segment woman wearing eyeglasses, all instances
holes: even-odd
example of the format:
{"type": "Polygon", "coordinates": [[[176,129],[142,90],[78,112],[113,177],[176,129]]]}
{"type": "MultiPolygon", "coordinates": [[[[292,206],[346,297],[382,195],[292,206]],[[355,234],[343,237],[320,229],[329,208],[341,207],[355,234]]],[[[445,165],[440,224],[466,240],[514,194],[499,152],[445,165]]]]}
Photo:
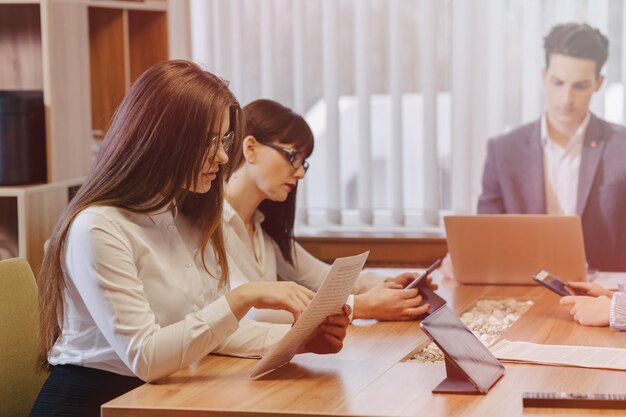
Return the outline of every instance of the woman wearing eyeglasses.
{"type": "MultiPolygon", "coordinates": [[[[40,299],[41,368],[52,369],[31,411],[31,416],[99,416],[101,404],[143,383],[164,377],[212,352],[242,356],[258,356],[287,332],[290,326],[264,324],[242,319],[251,307],[284,308],[297,317],[312,297],[312,291],[293,283],[252,283],[228,292],[228,265],[222,236],[221,219],[223,166],[228,160],[227,150],[235,137],[241,138],[241,109],[224,81],[187,61],[170,61],[157,64],[139,77],[116,112],[95,165],[82,186],[63,214],[52,235],[38,279],[40,299]]],[[[314,337],[300,348],[301,352],[334,353],[341,349],[350,311],[345,307],[344,314],[329,316],[314,337]]]]}
{"type": "MultiPolygon", "coordinates": [[[[305,120],[289,109],[274,101],[262,99],[251,103],[243,108],[246,121],[246,130],[241,151],[235,153],[228,169],[223,216],[225,231],[225,241],[231,269],[231,285],[235,286],[253,282],[276,282],[278,276],[287,281],[294,281],[314,291],[318,289],[329,270],[330,266],[314,257],[295,242],[293,234],[297,185],[305,175],[309,165],[306,160],[313,151],[313,134],[305,120]]],[[[429,305],[419,306],[421,299],[416,289],[402,289],[415,278],[415,274],[407,273],[391,278],[369,273],[362,273],[356,283],[348,303],[353,305],[354,318],[371,318],[385,320],[410,320],[426,312],[429,305]]],[[[253,309],[249,316],[257,320],[273,322],[290,322],[293,318],[280,312],[253,309]]]]}

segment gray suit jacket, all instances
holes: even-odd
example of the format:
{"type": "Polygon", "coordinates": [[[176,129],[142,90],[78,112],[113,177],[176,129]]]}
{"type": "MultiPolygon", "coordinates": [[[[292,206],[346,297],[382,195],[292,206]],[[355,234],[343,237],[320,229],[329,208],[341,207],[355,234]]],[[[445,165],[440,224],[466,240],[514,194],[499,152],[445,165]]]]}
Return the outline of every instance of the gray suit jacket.
{"type": "MultiPolygon", "coordinates": [[[[581,158],[577,200],[577,214],[581,217],[587,261],[590,267],[605,271],[626,271],[626,128],[606,122],[592,114],[585,136],[581,158]]],[[[478,214],[512,213],[517,214],[542,214],[546,212],[544,181],[543,156],[540,134],[540,119],[499,137],[490,140],[483,175],[483,188],[478,204],[478,214]]]]}

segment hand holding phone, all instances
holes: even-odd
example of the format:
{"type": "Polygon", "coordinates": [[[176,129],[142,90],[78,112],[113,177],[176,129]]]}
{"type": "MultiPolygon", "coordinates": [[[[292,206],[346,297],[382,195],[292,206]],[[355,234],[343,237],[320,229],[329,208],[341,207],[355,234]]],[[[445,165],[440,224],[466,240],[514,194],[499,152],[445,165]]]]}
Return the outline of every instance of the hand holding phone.
{"type": "MultiPolygon", "coordinates": [[[[546,271],[541,271],[533,276],[533,280],[543,286],[554,292],[560,296],[567,296],[572,295],[567,288],[567,283],[559,278],[552,275],[546,271]]],[[[572,290],[576,295],[585,295],[581,293],[573,290],[572,290]]]]}
{"type": "Polygon", "coordinates": [[[425,271],[414,280],[405,287],[405,289],[417,288],[417,287],[421,286],[432,272],[440,267],[442,262],[442,259],[438,259],[438,260],[428,267],[426,271],[425,271]]]}
{"type": "Polygon", "coordinates": [[[440,267],[442,263],[442,259],[439,259],[430,266],[417,278],[405,287],[405,289],[415,288],[419,288],[419,293],[422,297],[422,301],[419,306],[429,304],[430,306],[429,310],[423,315],[417,318],[419,319],[426,317],[431,314],[442,306],[446,304],[446,300],[437,295],[434,291],[427,286],[423,285],[430,274],[435,270],[440,267]]]}

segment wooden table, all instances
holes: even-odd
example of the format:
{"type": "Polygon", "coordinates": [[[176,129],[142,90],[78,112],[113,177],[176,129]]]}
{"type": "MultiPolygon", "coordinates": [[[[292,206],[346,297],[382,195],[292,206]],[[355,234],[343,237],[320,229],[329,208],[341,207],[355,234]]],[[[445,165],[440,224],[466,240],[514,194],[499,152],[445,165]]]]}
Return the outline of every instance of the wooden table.
{"type": "MultiPolygon", "coordinates": [[[[418,322],[379,322],[358,320],[351,326],[343,349],[339,354],[321,356],[309,354],[297,355],[291,363],[258,380],[250,380],[248,376],[256,361],[210,355],[189,368],[183,369],[157,383],[144,385],[104,405],[102,415],[106,417],[139,416],[314,416],[329,415],[352,416],[482,416],[557,415],[625,415],[625,411],[522,408],[521,392],[528,391],[626,393],[626,372],[565,367],[512,364],[506,364],[506,373],[487,395],[432,394],[431,390],[445,377],[444,363],[422,364],[405,360],[431,342],[420,330],[418,322]]],[[[571,320],[566,308],[558,305],[558,297],[538,286],[463,286],[448,282],[443,284],[439,292],[458,314],[472,307],[479,298],[506,298],[531,299],[536,303],[503,335],[508,339],[550,344],[566,344],[626,348],[626,332],[621,333],[605,328],[591,328],[578,325],[571,320]]]]}

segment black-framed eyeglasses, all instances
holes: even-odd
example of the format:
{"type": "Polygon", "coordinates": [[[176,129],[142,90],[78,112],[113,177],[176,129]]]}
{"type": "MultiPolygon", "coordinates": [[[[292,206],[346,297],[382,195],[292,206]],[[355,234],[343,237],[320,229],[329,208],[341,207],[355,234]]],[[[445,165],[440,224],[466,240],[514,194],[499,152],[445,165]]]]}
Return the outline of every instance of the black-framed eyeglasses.
{"type": "Polygon", "coordinates": [[[234,142],[235,136],[235,131],[231,131],[223,136],[218,135],[211,137],[211,146],[212,148],[220,142],[225,153],[228,153],[232,146],[234,142]]]}
{"type": "Polygon", "coordinates": [[[284,147],[272,143],[268,143],[258,142],[263,145],[267,146],[276,150],[283,154],[294,169],[298,170],[301,166],[306,174],[309,168],[309,164],[306,160],[303,154],[297,150],[284,147]]]}

